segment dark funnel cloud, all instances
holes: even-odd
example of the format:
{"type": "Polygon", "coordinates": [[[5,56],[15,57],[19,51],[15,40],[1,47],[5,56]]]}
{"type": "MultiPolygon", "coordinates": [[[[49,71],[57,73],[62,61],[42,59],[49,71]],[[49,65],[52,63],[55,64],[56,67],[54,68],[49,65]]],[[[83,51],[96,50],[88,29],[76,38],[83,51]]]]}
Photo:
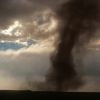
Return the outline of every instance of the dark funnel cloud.
{"type": "MultiPolygon", "coordinates": [[[[51,84],[55,90],[60,91],[66,89],[66,91],[70,89],[74,89],[77,88],[83,84],[82,78],[80,76],[75,67],[74,61],[73,57],[72,52],[75,46],[79,46],[80,48],[80,38],[83,36],[85,36],[84,41],[90,40],[90,38],[92,38],[96,31],[99,24],[98,24],[100,20],[99,19],[99,0],[69,0],[61,6],[61,8],[57,11],[58,17],[61,20],[59,24],[60,28],[59,37],[58,41],[57,39],[58,44],[56,48],[55,52],[52,56],[51,58],[52,62],[52,66],[50,74],[47,75],[47,80],[48,84],[51,84]]],[[[83,52],[84,54],[84,51],[83,52]]]]}

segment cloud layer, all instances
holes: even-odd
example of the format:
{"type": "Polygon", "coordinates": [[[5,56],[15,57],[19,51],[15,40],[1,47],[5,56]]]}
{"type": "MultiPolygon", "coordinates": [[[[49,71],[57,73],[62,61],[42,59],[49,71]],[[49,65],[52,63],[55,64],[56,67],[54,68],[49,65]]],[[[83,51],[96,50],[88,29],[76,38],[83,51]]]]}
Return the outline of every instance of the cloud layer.
{"type": "Polygon", "coordinates": [[[12,23],[13,20],[20,19],[18,20],[23,19],[28,19],[26,20],[30,19],[30,18],[34,12],[35,13],[38,9],[39,11],[45,8],[51,8],[56,5],[62,1],[64,0],[60,0],[56,2],[56,0],[49,0],[51,1],[45,0],[40,1],[42,0],[1,0],[0,3],[0,28],[4,28],[8,26],[8,25],[12,23]]]}

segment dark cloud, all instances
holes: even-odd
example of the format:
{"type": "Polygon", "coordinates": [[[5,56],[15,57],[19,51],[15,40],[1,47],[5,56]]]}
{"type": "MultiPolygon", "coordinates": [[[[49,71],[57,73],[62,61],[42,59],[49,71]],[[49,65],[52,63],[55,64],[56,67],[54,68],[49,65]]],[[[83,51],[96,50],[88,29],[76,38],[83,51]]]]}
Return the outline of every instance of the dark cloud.
{"type": "MultiPolygon", "coordinates": [[[[30,34],[31,34],[33,38],[35,35],[36,33],[36,37],[34,38],[39,37],[46,37],[47,39],[48,35],[49,34],[44,34],[44,33],[48,33],[47,31],[45,32],[43,31],[45,30],[40,30],[39,32],[40,27],[43,25],[39,25],[39,24],[38,22],[38,26],[41,26],[39,27],[35,27],[33,24],[34,19],[36,22],[38,18],[39,20],[43,20],[43,15],[45,10],[51,9],[51,11],[54,10],[54,9],[59,7],[59,3],[60,4],[65,1],[67,0],[58,0],[56,3],[56,0],[41,0],[43,1],[39,0],[1,0],[0,3],[0,30],[4,30],[9,28],[9,26],[13,25],[16,20],[20,21],[23,26],[23,29],[21,29],[21,33],[24,34],[24,37],[27,37],[29,33],[30,34]],[[41,13],[38,15],[36,15],[36,21],[34,18],[34,17],[36,13],[41,13]],[[38,17],[39,15],[39,19],[38,17]],[[34,33],[34,36],[33,35],[34,33]]],[[[5,39],[5,36],[7,40],[7,36],[1,34],[0,37],[0,39],[5,39]]],[[[8,39],[11,40],[18,39],[15,37],[9,37],[8,35],[8,39]]],[[[50,35],[52,33],[54,33],[54,31],[50,32],[49,31],[50,35]]],[[[48,29],[48,27],[47,25],[45,29],[48,29]]],[[[44,25],[45,23],[46,22],[42,23],[44,25]]],[[[53,16],[52,14],[49,16],[53,16]]]]}
{"type": "Polygon", "coordinates": [[[31,5],[28,1],[24,0],[19,0],[21,1],[17,0],[1,0],[0,3],[0,27],[3,27],[9,25],[11,21],[16,19],[20,18],[24,19],[22,18],[26,17],[34,11],[34,5],[31,5]]]}
{"type": "Polygon", "coordinates": [[[49,0],[51,1],[47,0],[41,0],[43,1],[39,0],[0,0],[0,27],[4,27],[8,25],[13,21],[11,20],[20,19],[25,19],[25,18],[29,19],[32,13],[33,14],[36,10],[37,9],[42,9],[40,8],[50,7],[50,8],[54,7],[55,4],[58,4],[62,1],[64,0],[60,0],[56,2],[56,0],[49,0]]]}

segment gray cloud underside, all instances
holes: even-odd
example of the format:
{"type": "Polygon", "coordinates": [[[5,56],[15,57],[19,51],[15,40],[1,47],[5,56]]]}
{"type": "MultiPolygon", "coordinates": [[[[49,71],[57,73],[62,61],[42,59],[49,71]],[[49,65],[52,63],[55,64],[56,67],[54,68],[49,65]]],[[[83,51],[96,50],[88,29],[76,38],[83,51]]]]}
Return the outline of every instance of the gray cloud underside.
{"type": "Polygon", "coordinates": [[[66,0],[60,0],[56,2],[56,0],[0,0],[0,26],[1,28],[5,27],[4,28],[10,24],[12,20],[19,19],[30,19],[30,17],[37,9],[40,10],[46,7],[52,8],[56,7],[54,6],[57,5],[66,0]]]}

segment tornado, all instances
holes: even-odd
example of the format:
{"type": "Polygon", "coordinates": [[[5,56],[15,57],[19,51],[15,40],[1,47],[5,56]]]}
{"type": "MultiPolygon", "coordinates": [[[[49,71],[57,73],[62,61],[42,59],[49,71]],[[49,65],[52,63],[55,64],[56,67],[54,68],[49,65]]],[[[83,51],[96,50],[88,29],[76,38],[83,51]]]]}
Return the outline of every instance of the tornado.
{"type": "Polygon", "coordinates": [[[77,88],[81,86],[83,82],[81,77],[79,77],[79,73],[77,71],[75,67],[75,64],[73,60],[73,56],[72,52],[75,46],[80,46],[80,38],[81,36],[85,36],[86,38],[85,37],[84,41],[90,40],[92,38],[96,31],[100,21],[99,8],[99,4],[100,4],[99,0],[70,0],[68,1],[67,1],[63,4],[60,7],[57,11],[56,13],[58,18],[60,19],[59,26],[59,32],[58,34],[59,36],[56,42],[57,42],[56,48],[54,53],[51,56],[51,68],[49,73],[46,78],[48,83],[51,84],[55,91],[63,91],[65,88],[67,92],[68,91],[71,89],[77,88]]]}

